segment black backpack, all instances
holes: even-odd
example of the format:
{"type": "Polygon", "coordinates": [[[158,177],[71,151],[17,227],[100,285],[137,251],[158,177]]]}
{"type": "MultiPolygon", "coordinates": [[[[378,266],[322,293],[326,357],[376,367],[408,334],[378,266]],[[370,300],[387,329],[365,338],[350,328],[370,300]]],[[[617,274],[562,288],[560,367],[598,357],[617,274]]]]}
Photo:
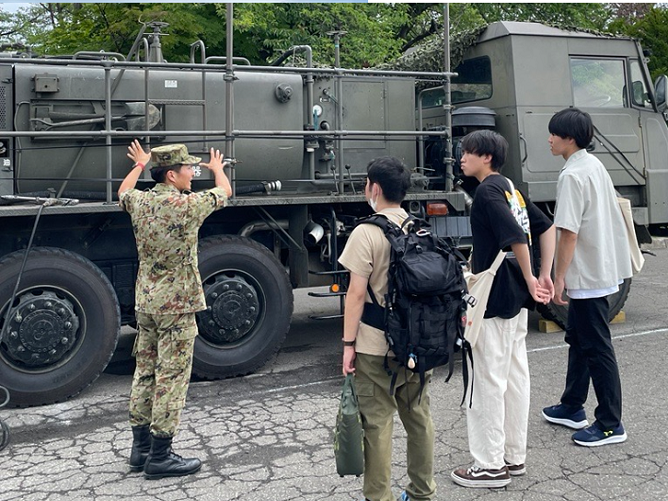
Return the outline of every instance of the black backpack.
{"type": "MultiPolygon", "coordinates": [[[[362,318],[363,323],[384,331],[390,348],[399,366],[420,374],[420,397],[424,384],[426,371],[449,363],[448,382],[454,370],[454,352],[462,352],[464,385],[468,385],[468,371],[465,358],[471,359],[470,347],[463,337],[468,295],[462,265],[465,260],[459,251],[450,247],[444,240],[431,233],[429,224],[424,220],[409,216],[400,227],[383,216],[375,214],[357,224],[373,224],[382,228],[391,246],[388,287],[384,308],[380,306],[370,286],[366,286],[373,303],[365,303],[362,318]],[[408,232],[403,231],[408,224],[408,232]]],[[[390,393],[393,394],[398,373],[390,371],[386,356],[384,366],[392,376],[390,393]]]]}

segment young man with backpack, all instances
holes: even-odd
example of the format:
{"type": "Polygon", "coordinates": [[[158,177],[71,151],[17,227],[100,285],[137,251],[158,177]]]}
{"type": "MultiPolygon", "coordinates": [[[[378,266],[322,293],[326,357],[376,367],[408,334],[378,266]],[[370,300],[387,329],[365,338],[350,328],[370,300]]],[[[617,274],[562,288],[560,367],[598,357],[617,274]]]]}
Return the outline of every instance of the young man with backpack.
{"type": "MultiPolygon", "coordinates": [[[[373,303],[367,289],[368,285],[381,306],[385,305],[391,249],[389,241],[380,227],[370,224],[361,224],[356,227],[351,234],[339,261],[351,274],[345,302],[343,341],[343,375],[354,373],[364,431],[364,476],[363,493],[367,501],[395,501],[391,488],[392,436],[394,413],[398,412],[407,434],[407,457],[409,483],[399,499],[403,501],[426,501],[435,499],[436,486],[433,474],[434,444],[434,428],[430,412],[428,389],[432,371],[427,371],[420,398],[420,374],[409,371],[399,377],[391,394],[389,390],[393,379],[384,366],[389,346],[383,331],[361,322],[365,303],[373,303]]],[[[410,172],[397,158],[383,157],[369,163],[365,196],[372,209],[400,227],[409,216],[400,206],[410,185],[410,172]]],[[[398,370],[396,362],[387,357],[390,370],[398,370]]]]}
{"type": "Polygon", "coordinates": [[[508,144],[502,136],[493,131],[482,130],[469,133],[461,142],[463,154],[461,164],[463,173],[479,180],[471,211],[471,224],[473,240],[472,273],[479,273],[489,268],[501,250],[510,251],[498,271],[493,283],[479,336],[472,350],[475,369],[472,386],[472,400],[467,412],[469,446],[474,462],[472,466],[452,471],[451,478],[459,485],[476,488],[503,487],[511,482],[511,477],[526,474],[525,466],[530,395],[530,385],[526,346],[528,308],[533,308],[536,302],[549,303],[553,293],[553,285],[550,276],[555,246],[555,230],[550,220],[535,206],[515,190],[511,182],[499,173],[506,159],[508,144]],[[531,235],[540,236],[541,263],[539,279],[533,275],[531,256],[531,235]]]}

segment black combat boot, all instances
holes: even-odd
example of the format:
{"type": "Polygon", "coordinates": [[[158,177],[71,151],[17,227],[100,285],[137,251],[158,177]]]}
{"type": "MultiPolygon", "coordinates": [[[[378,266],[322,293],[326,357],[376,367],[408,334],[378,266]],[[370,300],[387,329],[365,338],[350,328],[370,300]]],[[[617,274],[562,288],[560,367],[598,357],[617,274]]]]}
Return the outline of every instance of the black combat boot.
{"type": "Polygon", "coordinates": [[[138,472],[143,470],[148,455],[151,447],[151,437],[149,431],[150,425],[144,425],[140,426],[132,426],[133,440],[129,462],[131,472],[138,472]]]}
{"type": "Polygon", "coordinates": [[[166,437],[162,438],[151,435],[151,448],[144,467],[144,477],[147,479],[159,479],[165,477],[172,477],[183,476],[195,473],[201,468],[201,461],[195,458],[185,459],[172,452],[171,447],[172,441],[172,437],[166,437]]]}

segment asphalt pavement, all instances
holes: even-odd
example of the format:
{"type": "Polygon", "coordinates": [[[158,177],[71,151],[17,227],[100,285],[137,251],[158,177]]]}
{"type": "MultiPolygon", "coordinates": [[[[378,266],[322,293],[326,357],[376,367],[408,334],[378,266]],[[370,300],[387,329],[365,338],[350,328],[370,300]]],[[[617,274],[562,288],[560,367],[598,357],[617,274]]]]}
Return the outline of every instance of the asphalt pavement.
{"type": "MultiPolygon", "coordinates": [[[[312,298],[298,290],[293,325],[279,357],[255,375],[220,381],[193,381],[179,434],[173,443],[176,452],[186,457],[199,457],[204,463],[201,471],[193,476],[149,481],[126,467],[132,438],[126,417],[131,375],[123,343],[111,369],[81,395],[65,403],[26,409],[0,409],[0,418],[11,428],[10,445],[0,452],[0,501],[225,500],[273,501],[360,500],[362,478],[337,476],[335,469],[332,436],[342,378],[340,374],[340,320],[310,321],[308,314],[333,313],[339,302],[312,298]]],[[[657,246],[641,274],[634,278],[631,293],[625,307],[626,322],[611,326],[621,372],[624,402],[624,422],[629,438],[626,443],[593,448],[578,447],[570,440],[571,430],[547,424],[540,415],[541,408],[557,402],[563,388],[567,353],[562,333],[540,333],[537,314],[530,315],[530,333],[527,339],[532,388],[527,476],[514,478],[505,489],[468,489],[454,485],[450,479],[451,469],[469,464],[465,409],[458,406],[463,392],[459,368],[450,383],[444,383],[445,370],[437,369],[431,391],[431,405],[436,428],[436,462],[437,500],[572,501],[632,500],[637,501],[668,500],[668,428],[665,365],[668,343],[668,248],[657,246]]],[[[406,481],[405,436],[398,419],[395,426],[393,473],[395,496],[399,495],[406,481]]],[[[595,398],[592,390],[585,410],[592,421],[595,398]]]]}

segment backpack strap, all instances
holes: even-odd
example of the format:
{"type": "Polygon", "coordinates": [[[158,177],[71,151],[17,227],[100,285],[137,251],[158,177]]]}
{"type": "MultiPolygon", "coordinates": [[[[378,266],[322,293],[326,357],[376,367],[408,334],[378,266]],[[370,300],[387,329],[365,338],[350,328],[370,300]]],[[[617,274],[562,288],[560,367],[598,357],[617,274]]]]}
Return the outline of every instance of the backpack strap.
{"type": "MultiPolygon", "coordinates": [[[[464,392],[460,403],[460,407],[464,404],[467,392],[469,388],[469,370],[467,362],[467,358],[471,365],[470,374],[471,383],[470,388],[470,395],[469,408],[472,407],[474,372],[474,364],[472,352],[472,349],[468,341],[464,340],[461,348],[462,358],[462,373],[464,388],[464,392]]],[[[447,383],[451,375],[449,375],[446,381],[447,383]]]]}
{"type": "MultiPolygon", "coordinates": [[[[385,214],[380,213],[376,213],[359,221],[356,226],[363,224],[371,224],[380,227],[388,238],[391,235],[398,235],[408,223],[415,222],[418,218],[409,214],[407,218],[403,222],[401,226],[398,225],[391,221],[385,214]]],[[[392,241],[389,239],[392,246],[392,241]]]]}
{"type": "MultiPolygon", "coordinates": [[[[384,331],[385,321],[385,308],[381,307],[369,283],[367,283],[367,291],[373,303],[365,302],[361,321],[370,326],[384,331]]],[[[394,252],[393,241],[389,236],[399,234],[407,223],[417,219],[410,214],[405,220],[400,227],[391,221],[383,214],[377,213],[359,221],[358,224],[371,224],[380,227],[383,231],[391,246],[394,252]]]]}
{"type": "Polygon", "coordinates": [[[385,320],[385,308],[381,307],[377,300],[373,291],[367,282],[367,291],[372,301],[372,303],[365,302],[361,319],[361,322],[377,329],[384,330],[385,320]]]}

